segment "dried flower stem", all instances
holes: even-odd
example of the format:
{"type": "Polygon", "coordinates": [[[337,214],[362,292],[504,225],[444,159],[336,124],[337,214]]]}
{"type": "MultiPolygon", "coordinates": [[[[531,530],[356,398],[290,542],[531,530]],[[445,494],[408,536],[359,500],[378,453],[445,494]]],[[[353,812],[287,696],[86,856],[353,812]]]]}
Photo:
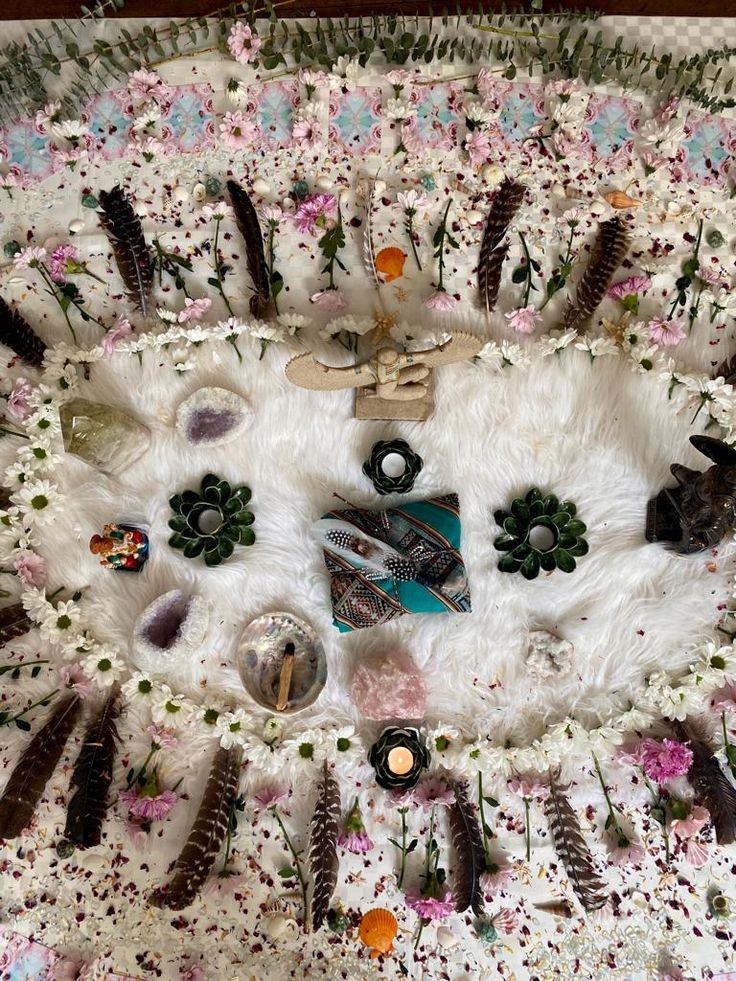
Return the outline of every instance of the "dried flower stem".
{"type": "Polygon", "coordinates": [[[300,855],[297,851],[281,818],[275,806],[273,806],[269,809],[276,820],[280,828],[288,848],[293,858],[302,896],[304,916],[304,924],[305,932],[309,930],[307,890],[301,867],[300,855]]]}

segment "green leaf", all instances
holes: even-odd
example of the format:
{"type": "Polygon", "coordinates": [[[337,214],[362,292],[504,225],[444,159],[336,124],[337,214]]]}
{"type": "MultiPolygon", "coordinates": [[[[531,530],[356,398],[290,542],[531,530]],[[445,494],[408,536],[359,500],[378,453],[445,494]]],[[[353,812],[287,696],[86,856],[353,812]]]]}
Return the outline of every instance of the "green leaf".
{"type": "Polygon", "coordinates": [[[285,879],[291,879],[297,877],[297,873],[296,869],[290,866],[286,866],[278,870],[278,874],[280,878],[285,879]]]}
{"type": "Polygon", "coordinates": [[[528,268],[525,264],[517,267],[513,270],[512,277],[512,282],[515,284],[520,284],[526,281],[528,274],[528,268]]]}
{"type": "Polygon", "coordinates": [[[499,802],[495,798],[488,796],[484,796],[483,801],[492,807],[499,807],[499,802]]]}
{"type": "Polygon", "coordinates": [[[17,718],[15,722],[16,727],[21,730],[26,732],[31,730],[31,725],[25,720],[21,718],[17,718]]]}

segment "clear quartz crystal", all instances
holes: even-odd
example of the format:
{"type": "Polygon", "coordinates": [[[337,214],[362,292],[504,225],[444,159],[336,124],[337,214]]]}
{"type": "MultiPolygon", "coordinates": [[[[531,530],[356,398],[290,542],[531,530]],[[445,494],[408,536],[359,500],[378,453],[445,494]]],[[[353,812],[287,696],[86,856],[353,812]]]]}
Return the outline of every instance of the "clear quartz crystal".
{"type": "Polygon", "coordinates": [[[60,419],[65,451],[76,455],[104,473],[115,474],[125,469],[147,450],[150,442],[150,431],[142,424],[122,411],[107,405],[83,399],[75,399],[61,406],[60,419]]]}

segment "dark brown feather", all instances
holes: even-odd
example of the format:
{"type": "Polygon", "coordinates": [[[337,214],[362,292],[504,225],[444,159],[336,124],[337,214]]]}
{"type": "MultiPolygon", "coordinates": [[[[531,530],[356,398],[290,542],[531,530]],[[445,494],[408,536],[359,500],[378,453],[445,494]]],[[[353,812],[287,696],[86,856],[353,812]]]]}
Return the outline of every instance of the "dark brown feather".
{"type": "Polygon", "coordinates": [[[46,346],[20,313],[15,309],[9,306],[4,299],[0,296],[0,342],[9,348],[20,358],[28,364],[37,367],[42,367],[46,346]]]}
{"type": "Polygon", "coordinates": [[[218,748],[212,764],[196,818],[185,844],[175,864],[173,876],[169,884],[154,891],[150,900],[152,905],[177,910],[184,909],[192,903],[204,884],[219,853],[226,834],[233,804],[237,796],[240,776],[241,750],[237,746],[229,749],[218,748]]]}
{"type": "Polygon", "coordinates": [[[733,843],[736,839],[736,789],[723,771],[717,758],[709,747],[700,739],[694,736],[690,730],[678,723],[677,730],[681,738],[688,741],[693,754],[693,759],[688,775],[698,798],[708,810],[714,827],[717,842],[722,845],[733,843]]]}
{"type": "Polygon", "coordinates": [[[75,694],[67,694],[60,697],[44,726],[32,739],[14,769],[0,799],[0,838],[7,839],[16,838],[30,824],[39,800],[57,765],[80,712],[80,699],[75,694]]]}
{"type": "Polygon", "coordinates": [[[247,267],[253,285],[254,293],[250,300],[250,309],[253,316],[260,317],[266,314],[269,305],[271,292],[268,271],[265,258],[263,236],[255,208],[248,193],[240,184],[233,180],[228,180],[227,185],[235,214],[237,226],[245,242],[247,267]]]}
{"type": "Polygon", "coordinates": [[[549,824],[557,854],[564,864],[570,883],[582,906],[588,913],[604,906],[608,899],[605,889],[605,884],[596,871],[592,854],[583,836],[577,816],[564,792],[567,788],[560,785],[559,780],[560,770],[549,771],[549,793],[545,801],[545,811],[549,824]]]}
{"type": "Polygon", "coordinates": [[[71,785],[75,790],[68,803],[65,836],[82,850],[100,844],[102,824],[106,813],[107,794],[112,781],[114,760],[118,739],[116,720],[120,714],[120,687],[115,685],[100,709],[85,731],[83,742],[72,773],[71,785]]]}
{"type": "Polygon", "coordinates": [[[100,220],[111,244],[116,263],[126,289],[128,299],[146,316],[148,312],[154,278],[151,252],[145,238],[141,222],[136,214],[130,201],[119,186],[109,191],[99,191],[99,200],[101,208],[100,220]]]}
{"type": "Polygon", "coordinates": [[[596,239],[593,245],[585,271],[577,287],[575,303],[569,304],[564,321],[564,327],[582,333],[586,329],[593,314],[604,297],[616,271],[624,259],[629,247],[629,235],[619,218],[613,218],[600,224],[596,239]]]}
{"type": "Polygon", "coordinates": [[[29,631],[33,625],[31,620],[21,603],[17,603],[0,609],[0,649],[16,638],[23,635],[29,631]]]}
{"type": "Polygon", "coordinates": [[[337,845],[341,804],[339,786],[330,772],[326,761],[323,776],[318,788],[318,794],[310,829],[309,862],[313,880],[313,886],[311,902],[311,923],[314,931],[318,931],[326,918],[337,881],[339,863],[337,845]]]}
{"type": "Polygon", "coordinates": [[[482,304],[488,313],[495,307],[500,285],[502,268],[509,247],[504,242],[508,228],[522,203],[525,186],[506,179],[496,192],[485,225],[478,267],[478,287],[482,304]]]}
{"type": "Polygon", "coordinates": [[[723,377],[726,383],[732,385],[736,385],[736,355],[722,361],[715,370],[713,377],[716,378],[723,377]]]}
{"type": "Polygon", "coordinates": [[[470,908],[478,916],[482,915],[484,910],[484,899],[480,884],[480,877],[486,866],[486,861],[481,826],[467,794],[467,784],[463,782],[455,782],[453,786],[456,799],[450,810],[450,826],[455,854],[456,867],[453,879],[453,890],[456,912],[463,912],[470,908]]]}

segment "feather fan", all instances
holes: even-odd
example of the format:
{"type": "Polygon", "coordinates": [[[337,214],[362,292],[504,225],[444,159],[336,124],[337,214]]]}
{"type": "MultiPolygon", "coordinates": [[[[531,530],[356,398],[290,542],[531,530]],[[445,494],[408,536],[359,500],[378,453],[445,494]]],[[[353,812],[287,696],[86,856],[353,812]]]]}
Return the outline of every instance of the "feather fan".
{"type": "Polygon", "coordinates": [[[629,247],[629,235],[618,218],[613,218],[600,224],[585,271],[577,287],[576,294],[576,302],[569,304],[564,320],[564,327],[582,333],[587,327],[590,319],[603,298],[616,271],[625,257],[629,247]]]}
{"type": "Polygon", "coordinates": [[[0,649],[14,639],[27,633],[33,625],[21,602],[0,609],[0,649]]]}
{"type": "Polygon", "coordinates": [[[482,303],[488,313],[492,311],[496,303],[500,285],[502,268],[509,247],[503,243],[509,226],[521,205],[525,190],[525,186],[506,179],[498,189],[493,200],[486,222],[481,247],[478,269],[478,286],[482,303]]]}
{"type": "Polygon", "coordinates": [[[106,801],[113,774],[113,766],[118,738],[116,721],[120,713],[120,687],[115,685],[99,711],[86,729],[81,748],[72,773],[71,785],[75,790],[68,803],[65,836],[82,850],[100,844],[102,823],[106,812],[106,801]]]}
{"type": "Polygon", "coordinates": [[[559,780],[560,772],[559,768],[555,771],[549,770],[549,793],[545,802],[545,811],[553,838],[555,850],[565,866],[570,883],[580,902],[586,912],[594,911],[604,906],[608,899],[605,889],[605,884],[596,871],[592,854],[583,836],[577,816],[564,792],[567,788],[560,785],[559,780]]]}
{"type": "Polygon", "coordinates": [[[266,264],[262,231],[255,208],[248,193],[240,184],[233,180],[227,180],[227,186],[235,214],[237,226],[246,245],[246,257],[248,272],[253,283],[254,293],[250,300],[250,309],[253,316],[260,317],[266,313],[270,300],[271,292],[268,269],[266,264]]]}
{"type": "Polygon", "coordinates": [[[98,196],[101,207],[100,220],[110,242],[116,262],[130,301],[146,316],[148,312],[151,292],[153,287],[153,267],[150,249],[146,242],[141,222],[136,214],[130,201],[120,187],[115,187],[110,191],[101,191],[98,196]]]}
{"type": "Polygon", "coordinates": [[[717,842],[722,845],[733,843],[736,839],[736,790],[730,780],[724,773],[717,758],[709,747],[701,740],[693,735],[685,726],[678,724],[677,729],[680,738],[688,741],[693,754],[693,760],[688,774],[697,796],[708,810],[714,827],[717,842]]]}
{"type": "Polygon", "coordinates": [[[311,902],[311,921],[313,930],[318,931],[326,919],[330,903],[336,885],[339,864],[337,848],[341,803],[338,783],[329,771],[327,762],[325,762],[323,777],[319,785],[317,799],[310,829],[309,863],[313,879],[313,888],[311,902]]]}
{"type": "Polygon", "coordinates": [[[481,827],[467,793],[467,784],[463,782],[455,782],[453,786],[456,799],[450,810],[450,825],[457,866],[453,881],[453,891],[456,903],[455,908],[458,913],[470,909],[478,916],[482,915],[484,908],[484,899],[480,884],[480,877],[486,867],[486,862],[481,827]]]}
{"type": "Polygon", "coordinates": [[[8,305],[4,299],[0,296],[0,342],[9,348],[19,357],[28,364],[37,367],[41,367],[46,349],[45,345],[20,313],[8,305]]]}
{"type": "Polygon", "coordinates": [[[184,909],[192,903],[204,884],[219,853],[227,831],[232,805],[237,796],[240,775],[241,751],[238,746],[228,749],[218,748],[213,761],[195,821],[184,846],[175,864],[173,876],[169,884],[154,891],[150,900],[153,905],[174,910],[184,909]]]}
{"type": "Polygon", "coordinates": [[[30,824],[39,800],[63,752],[67,741],[76,723],[80,710],[80,700],[77,695],[70,694],[60,698],[45,724],[32,739],[14,769],[0,799],[0,838],[7,839],[15,838],[30,824]]]}

